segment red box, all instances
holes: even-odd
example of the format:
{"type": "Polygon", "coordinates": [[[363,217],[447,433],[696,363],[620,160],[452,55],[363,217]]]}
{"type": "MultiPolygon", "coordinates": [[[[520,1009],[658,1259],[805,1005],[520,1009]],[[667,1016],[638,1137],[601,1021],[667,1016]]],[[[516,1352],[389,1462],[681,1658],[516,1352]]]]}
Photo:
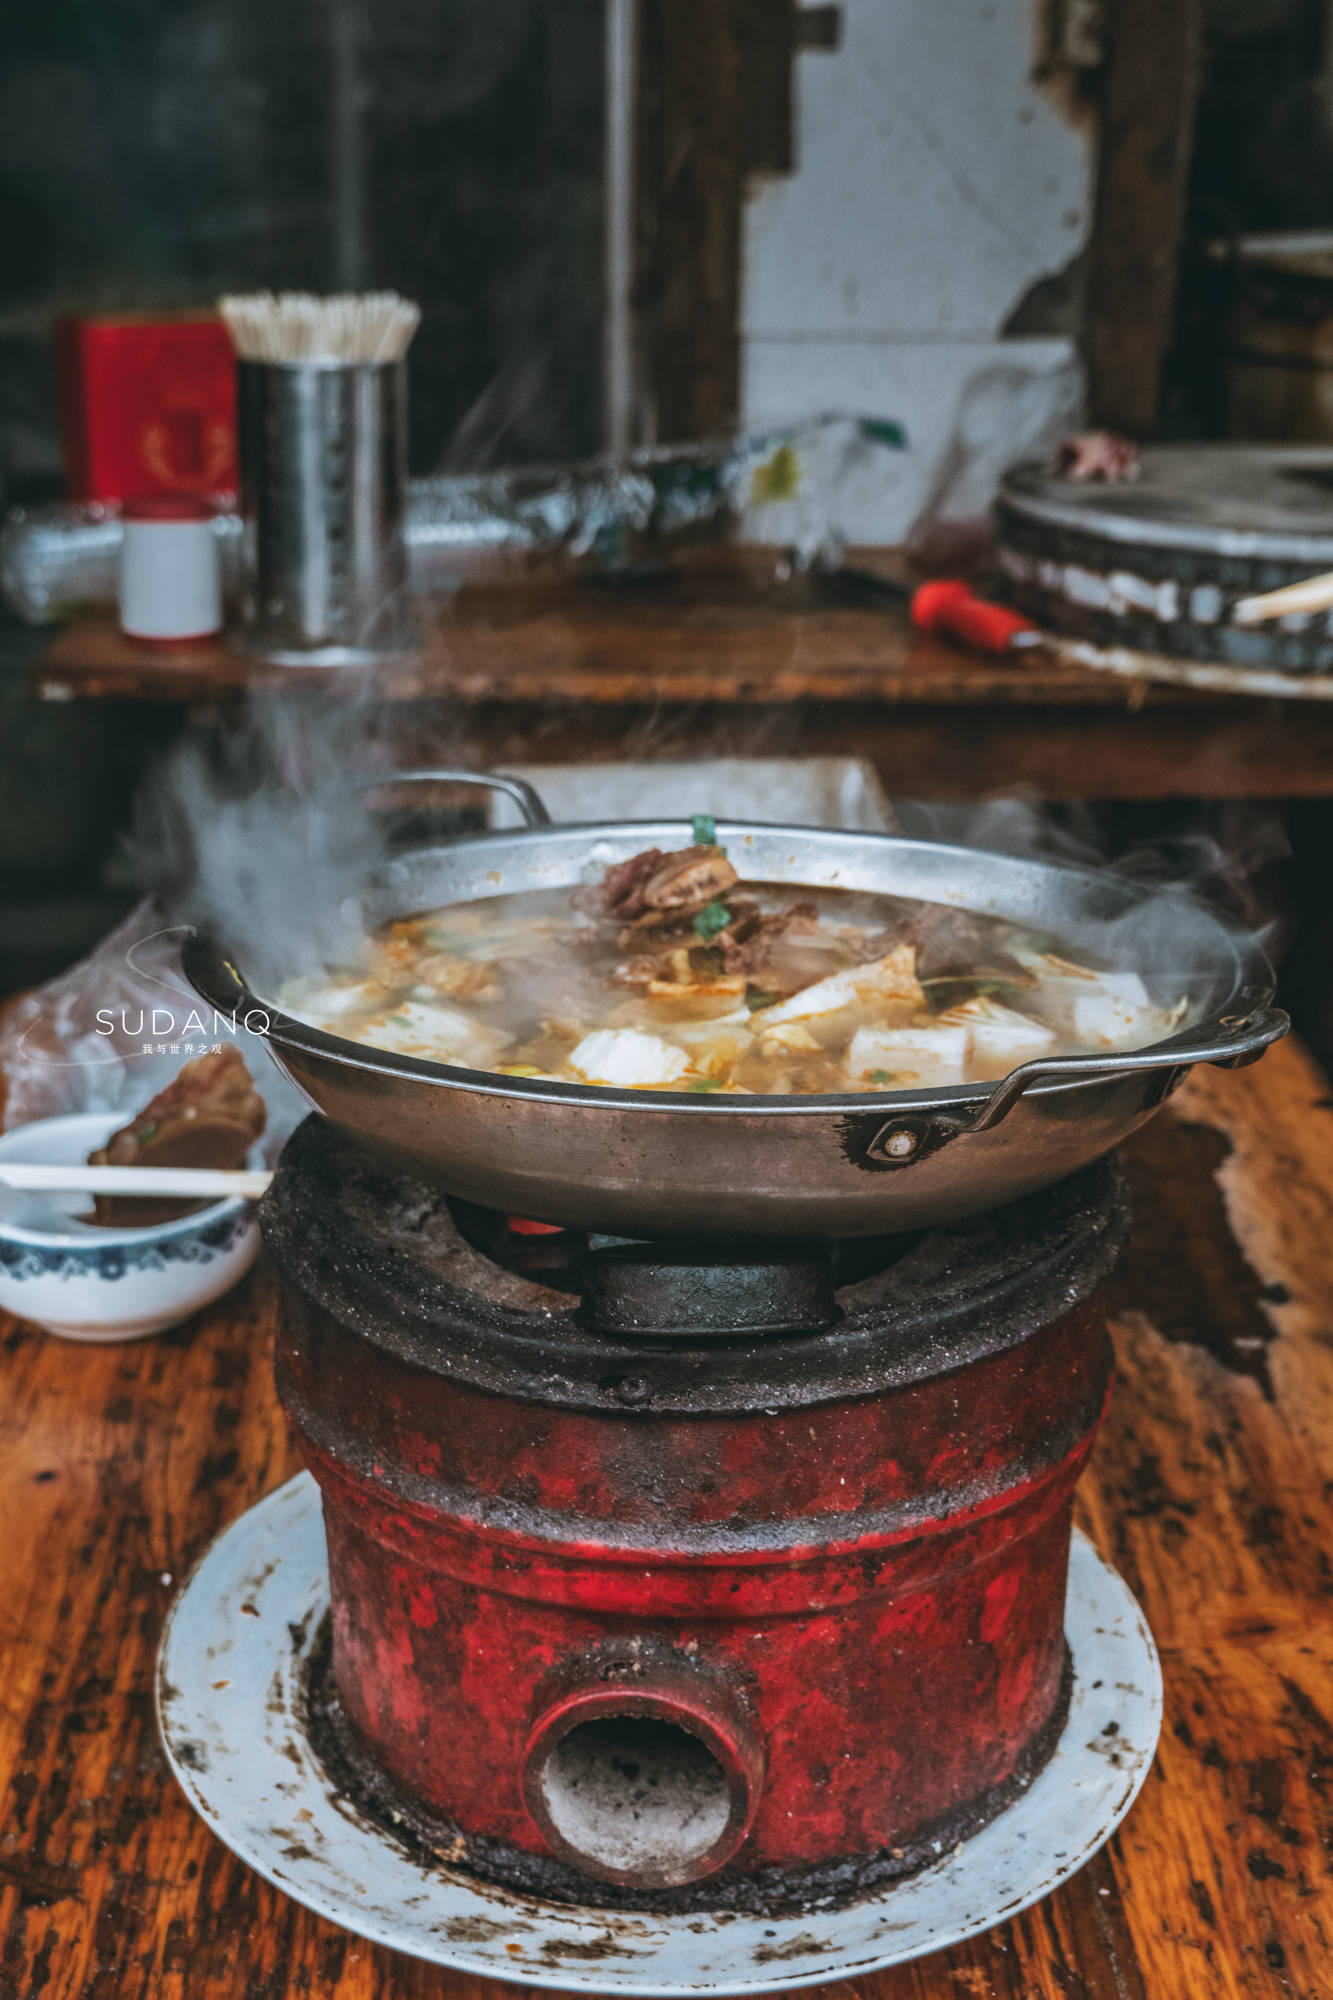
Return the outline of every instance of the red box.
{"type": "Polygon", "coordinates": [[[229,500],[236,490],[236,367],[234,351],[223,323],[211,313],[166,317],[126,314],[117,316],[61,317],[56,324],[64,448],[71,499],[88,501],[187,495],[229,500]]]}

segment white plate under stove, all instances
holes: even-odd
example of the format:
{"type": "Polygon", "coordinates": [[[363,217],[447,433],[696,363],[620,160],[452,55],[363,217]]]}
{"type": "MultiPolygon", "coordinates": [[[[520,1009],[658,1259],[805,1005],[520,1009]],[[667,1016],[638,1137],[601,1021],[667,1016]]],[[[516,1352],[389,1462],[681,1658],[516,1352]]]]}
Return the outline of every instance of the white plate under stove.
{"type": "Polygon", "coordinates": [[[1162,1719],[1162,1684],[1156,1651],[1136,1599],[1083,1535],[1075,1533],[1065,1615],[1075,1674],[1068,1718],[1055,1752],[1027,1792],[973,1839],[914,1876],[886,1886],[847,1908],[782,1917],[692,1911],[666,1916],[541,1901],[411,1857],[343,1800],[309,1742],[303,1719],[305,1663],[328,1605],[325,1545],[317,1486],[303,1473],[249,1510],[215,1541],[189,1576],[169,1615],[158,1662],[158,1717],[172,1769],[195,1809],[233,1852],[295,1900],[356,1934],[424,1960],[487,1977],[571,1990],[650,1996],[751,1993],[850,1978],[926,1954],[991,1927],[1044,1897],[1088,1861],[1126,1815],[1150,1767],[1162,1719]]]}

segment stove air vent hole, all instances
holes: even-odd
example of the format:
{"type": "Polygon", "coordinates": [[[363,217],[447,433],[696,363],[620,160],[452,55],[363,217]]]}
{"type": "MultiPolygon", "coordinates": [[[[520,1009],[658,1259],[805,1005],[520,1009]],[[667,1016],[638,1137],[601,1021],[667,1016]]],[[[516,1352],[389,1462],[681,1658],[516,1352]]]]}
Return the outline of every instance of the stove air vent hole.
{"type": "Polygon", "coordinates": [[[721,1838],[729,1823],[730,1797],[727,1777],[720,1762],[700,1739],[678,1725],[647,1715],[605,1715],[573,1726],[550,1750],[540,1780],[551,1823],[567,1845],[591,1867],[646,1881],[685,1880],[721,1838]]]}

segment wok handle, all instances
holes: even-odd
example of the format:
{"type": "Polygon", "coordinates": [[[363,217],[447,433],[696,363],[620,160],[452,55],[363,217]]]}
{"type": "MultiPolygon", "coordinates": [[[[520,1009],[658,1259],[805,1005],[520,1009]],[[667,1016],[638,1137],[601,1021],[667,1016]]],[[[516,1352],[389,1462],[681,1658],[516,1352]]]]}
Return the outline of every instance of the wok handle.
{"type": "Polygon", "coordinates": [[[551,815],[534,787],[525,780],[516,776],[497,773],[482,773],[451,767],[424,769],[396,770],[367,777],[359,781],[361,790],[375,789],[401,783],[444,782],[476,786],[503,793],[515,803],[528,827],[544,827],[552,824],[551,815]]]}
{"type": "Polygon", "coordinates": [[[1104,1055],[1056,1057],[1024,1063],[1000,1082],[966,1129],[971,1134],[996,1127],[1032,1085],[1051,1079],[1109,1078],[1141,1071],[1188,1067],[1199,1062],[1234,1068],[1257,1060],[1264,1050],[1288,1031],[1291,1020],[1284,1010],[1270,1006],[1245,1016],[1223,1018],[1218,1032],[1206,1040],[1169,1044],[1160,1048],[1104,1055]]]}

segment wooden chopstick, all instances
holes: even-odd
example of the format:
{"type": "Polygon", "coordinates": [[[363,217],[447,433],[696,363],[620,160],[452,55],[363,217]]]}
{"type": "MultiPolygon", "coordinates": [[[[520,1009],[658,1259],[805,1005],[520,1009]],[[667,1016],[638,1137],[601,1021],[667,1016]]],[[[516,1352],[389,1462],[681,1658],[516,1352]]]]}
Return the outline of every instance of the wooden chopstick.
{"type": "Polygon", "coordinates": [[[1232,608],[1232,622],[1240,624],[1255,624],[1290,615],[1317,612],[1333,607],[1333,572],[1326,572],[1276,590],[1238,600],[1232,608]]]}
{"type": "Polygon", "coordinates": [[[271,1171],[72,1165],[28,1165],[0,1161],[0,1185],[29,1192],[86,1192],[113,1195],[141,1195],[224,1198],[234,1195],[258,1200],[274,1178],[271,1171]]]}

